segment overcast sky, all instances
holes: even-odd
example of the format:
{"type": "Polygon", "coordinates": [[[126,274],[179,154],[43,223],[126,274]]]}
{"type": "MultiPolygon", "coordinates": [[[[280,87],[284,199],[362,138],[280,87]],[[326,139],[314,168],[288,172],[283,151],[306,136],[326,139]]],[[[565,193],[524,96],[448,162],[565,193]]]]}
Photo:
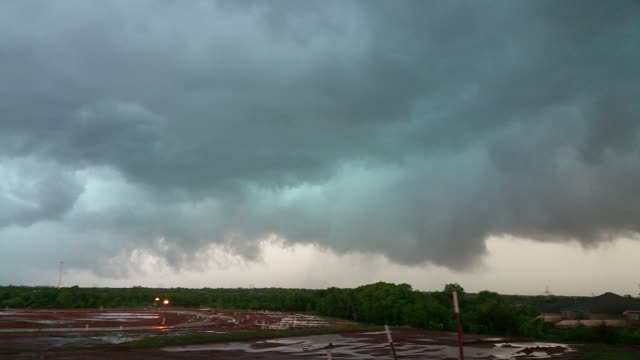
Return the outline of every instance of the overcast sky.
{"type": "Polygon", "coordinates": [[[426,291],[456,280],[470,290],[488,289],[516,293],[540,293],[548,286],[557,293],[638,293],[640,262],[640,2],[636,1],[162,1],[14,1],[0,2],[0,284],[51,284],[57,281],[58,261],[64,261],[64,282],[69,285],[228,286],[354,286],[379,280],[406,282],[426,291]]]}

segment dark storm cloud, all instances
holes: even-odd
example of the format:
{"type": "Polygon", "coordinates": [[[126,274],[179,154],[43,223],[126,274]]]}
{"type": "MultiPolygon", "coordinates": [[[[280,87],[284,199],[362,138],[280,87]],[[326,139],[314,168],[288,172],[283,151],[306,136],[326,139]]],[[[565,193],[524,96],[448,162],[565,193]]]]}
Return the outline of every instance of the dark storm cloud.
{"type": "MultiPolygon", "coordinates": [[[[120,248],[150,248],[178,264],[209,242],[223,242],[244,254],[252,254],[255,239],[274,232],[293,242],[313,242],[340,251],[380,252],[404,264],[432,262],[458,268],[473,264],[485,250],[484,239],[490,235],[510,234],[545,241],[577,240],[586,244],[638,232],[640,181],[639,116],[640,10],[637,2],[538,1],[534,2],[300,2],[286,1],[264,2],[46,2],[18,1],[0,5],[0,154],[14,165],[29,160],[52,165],[33,175],[24,175],[13,165],[0,168],[0,172],[22,178],[44,178],[40,190],[29,193],[30,205],[20,202],[21,187],[14,182],[1,183],[0,226],[21,226],[48,220],[76,239],[90,229],[99,233],[92,238],[116,238],[103,252],[107,257],[120,248]]],[[[0,232],[0,238],[16,237],[14,229],[0,232]]]]}
{"type": "Polygon", "coordinates": [[[0,182],[0,198],[2,205],[0,209],[0,227],[16,224],[28,226],[40,221],[59,218],[65,213],[71,209],[76,199],[82,192],[82,186],[71,176],[58,166],[52,165],[40,164],[29,159],[24,159],[20,162],[0,161],[0,168],[3,178],[0,182]]]}

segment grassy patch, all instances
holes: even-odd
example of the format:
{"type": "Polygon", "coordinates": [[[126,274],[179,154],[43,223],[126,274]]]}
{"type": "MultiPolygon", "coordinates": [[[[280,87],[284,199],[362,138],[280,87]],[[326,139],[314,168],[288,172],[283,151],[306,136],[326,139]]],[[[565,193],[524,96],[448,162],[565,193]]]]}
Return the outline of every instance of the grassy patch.
{"type": "Polygon", "coordinates": [[[597,344],[587,344],[576,346],[580,354],[580,359],[589,360],[640,360],[640,347],[634,346],[613,345],[597,344]]]}

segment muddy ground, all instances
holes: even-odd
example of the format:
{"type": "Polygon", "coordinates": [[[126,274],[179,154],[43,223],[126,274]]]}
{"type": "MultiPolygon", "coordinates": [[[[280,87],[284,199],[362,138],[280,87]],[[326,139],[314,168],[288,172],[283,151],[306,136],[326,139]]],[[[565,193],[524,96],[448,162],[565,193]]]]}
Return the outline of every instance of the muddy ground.
{"type": "MultiPolygon", "coordinates": [[[[71,351],[41,350],[27,350],[4,354],[6,359],[57,359],[61,360],[100,359],[117,359],[121,360],[136,359],[313,359],[327,359],[327,351],[331,351],[333,359],[392,359],[392,354],[384,333],[376,332],[308,336],[241,342],[220,342],[209,344],[139,350],[112,349],[71,351]]],[[[523,342],[509,339],[468,336],[465,340],[465,355],[467,359],[578,359],[577,355],[571,347],[559,344],[523,342]]],[[[456,359],[458,352],[455,334],[442,332],[429,332],[410,329],[394,329],[392,333],[394,337],[395,349],[399,359],[456,359]]]]}
{"type": "Polygon", "coordinates": [[[223,331],[261,329],[267,328],[274,329],[283,329],[293,327],[305,327],[328,326],[327,320],[305,314],[288,313],[261,311],[241,311],[210,309],[188,309],[165,307],[158,308],[110,309],[103,310],[95,309],[52,310],[29,309],[11,310],[0,310],[0,332],[40,331],[45,332],[64,332],[80,329],[89,331],[106,329],[123,327],[124,330],[133,330],[147,327],[151,329],[161,327],[166,329],[199,327],[204,328],[213,328],[223,331]]]}
{"type": "MultiPolygon", "coordinates": [[[[238,342],[220,342],[209,344],[141,350],[127,350],[120,348],[88,350],[60,351],[64,346],[75,345],[85,346],[120,343],[147,336],[164,333],[230,332],[263,329],[284,329],[294,327],[311,327],[333,325],[337,323],[321,318],[303,314],[268,312],[240,312],[212,309],[135,309],[99,310],[93,309],[66,311],[48,310],[2,311],[0,318],[0,358],[9,359],[131,359],[327,359],[327,352],[331,351],[333,359],[392,359],[391,349],[383,332],[349,333],[238,342]]],[[[484,336],[464,335],[466,359],[578,359],[576,352],[568,345],[529,342],[518,339],[494,338],[484,336]]],[[[399,359],[456,359],[458,352],[456,335],[452,333],[403,329],[393,329],[395,349],[399,359]]]]}

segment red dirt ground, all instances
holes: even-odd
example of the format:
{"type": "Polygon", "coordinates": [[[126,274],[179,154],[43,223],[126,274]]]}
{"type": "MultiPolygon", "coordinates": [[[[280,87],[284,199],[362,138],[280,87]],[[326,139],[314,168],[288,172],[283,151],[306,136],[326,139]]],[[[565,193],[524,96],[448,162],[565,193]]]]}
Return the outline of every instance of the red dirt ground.
{"type": "Polygon", "coordinates": [[[253,330],[265,328],[278,329],[323,326],[330,325],[326,320],[303,314],[264,312],[245,312],[215,309],[187,309],[168,307],[156,308],[83,309],[63,310],[28,309],[10,310],[0,310],[0,359],[5,358],[6,354],[25,353],[38,353],[66,345],[96,345],[121,342],[161,333],[227,332],[253,330]]]}
{"type": "Polygon", "coordinates": [[[272,328],[327,326],[327,321],[309,315],[288,313],[260,312],[243,312],[230,310],[208,309],[185,309],[168,307],[156,310],[152,308],[140,309],[123,308],[111,309],[38,310],[28,309],[4,311],[0,311],[0,330],[14,328],[40,330],[45,331],[55,328],[84,328],[87,324],[90,329],[104,327],[117,327],[122,326],[126,329],[133,327],[156,327],[163,326],[163,329],[174,327],[203,327],[212,330],[225,331],[272,328]]]}
{"type": "MultiPolygon", "coordinates": [[[[218,343],[212,345],[220,349],[193,351],[168,351],[161,349],[127,350],[115,348],[106,350],[25,352],[8,354],[7,359],[44,359],[57,360],[108,359],[130,360],[139,359],[170,360],[187,359],[261,359],[265,360],[286,359],[326,359],[326,347],[324,341],[335,339],[342,342],[334,342],[333,359],[391,359],[391,353],[386,341],[386,335],[379,333],[359,333],[357,334],[341,334],[272,340],[259,340],[246,342],[218,343]],[[311,340],[310,345],[301,346],[295,351],[288,350],[286,344],[293,344],[311,340]],[[235,349],[233,347],[243,347],[248,350],[235,349]],[[220,350],[227,346],[229,350],[220,350]],[[321,338],[321,342],[313,342],[321,338]]],[[[400,359],[438,359],[443,360],[456,359],[457,349],[448,347],[455,342],[455,334],[440,332],[428,332],[410,329],[394,329],[393,336],[400,359]],[[425,345],[425,339],[433,340],[425,345]]],[[[574,352],[565,352],[566,348],[556,347],[539,347],[535,346],[519,348],[514,346],[512,359],[534,359],[539,357],[534,352],[543,351],[552,356],[551,359],[564,360],[576,360],[580,357],[574,352]]],[[[496,340],[489,339],[478,336],[469,336],[465,352],[467,359],[498,359],[489,354],[496,340]]],[[[499,357],[504,360],[510,357],[499,357]]]]}
{"type": "Polygon", "coordinates": [[[154,326],[161,325],[163,317],[167,326],[186,322],[194,317],[191,315],[169,312],[165,309],[158,311],[134,309],[112,309],[106,310],[92,309],[46,310],[41,309],[35,310],[15,310],[4,314],[0,313],[0,329],[15,328],[36,328],[45,330],[49,328],[79,328],[89,324],[89,328],[98,327],[110,327],[154,326]]]}
{"type": "MultiPolygon", "coordinates": [[[[0,311],[0,359],[51,359],[68,360],[91,359],[157,359],[326,359],[326,346],[330,343],[334,345],[333,359],[390,359],[390,352],[384,333],[352,333],[271,340],[259,340],[246,342],[216,343],[199,348],[175,348],[136,350],[113,348],[97,350],[65,351],[56,350],[63,345],[95,345],[120,342],[164,332],[179,333],[247,331],[264,328],[283,329],[294,325],[298,327],[337,325],[336,323],[302,314],[266,312],[245,312],[211,309],[150,308],[146,309],[109,309],[0,311]],[[166,324],[161,325],[163,317],[166,324]]],[[[564,347],[545,344],[528,343],[517,339],[493,339],[481,336],[465,335],[467,359],[496,359],[495,354],[509,352],[519,359],[536,359],[542,351],[553,359],[578,359],[577,354],[564,347]]],[[[394,329],[393,336],[399,356],[404,359],[456,359],[456,335],[451,333],[407,329],[394,329]]]]}

